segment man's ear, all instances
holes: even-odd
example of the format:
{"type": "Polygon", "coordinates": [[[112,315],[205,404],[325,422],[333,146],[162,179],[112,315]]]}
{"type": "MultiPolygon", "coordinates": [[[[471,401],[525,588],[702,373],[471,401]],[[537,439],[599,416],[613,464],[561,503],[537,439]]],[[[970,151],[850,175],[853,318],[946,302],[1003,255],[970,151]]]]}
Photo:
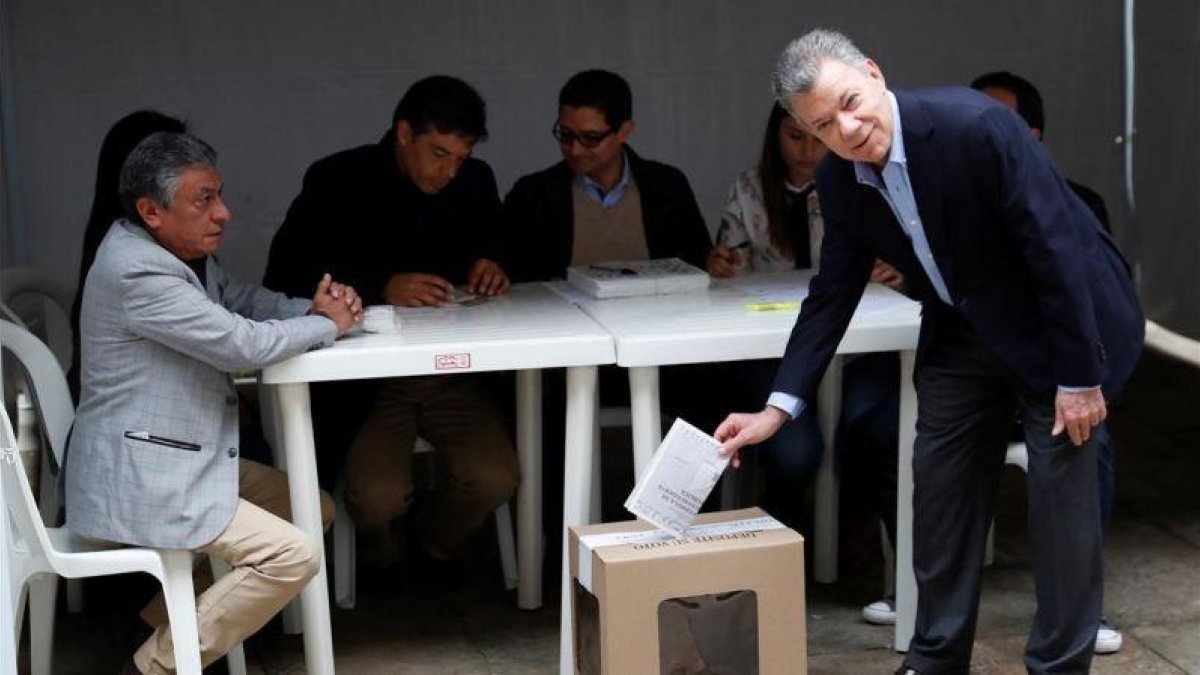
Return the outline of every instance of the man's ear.
{"type": "Polygon", "coordinates": [[[395,127],[395,134],[396,142],[402,147],[410,144],[413,140],[413,132],[411,124],[406,120],[397,120],[395,127]]]}
{"type": "Polygon", "coordinates": [[[878,65],[869,58],[865,60],[868,76],[874,79],[876,79],[886,87],[886,82],[882,72],[878,65]]]}
{"type": "Polygon", "coordinates": [[[1032,134],[1034,138],[1040,142],[1043,141],[1042,132],[1040,128],[1034,127],[1030,128],[1032,134]]]}
{"type": "Polygon", "coordinates": [[[618,139],[622,144],[626,143],[632,134],[635,128],[635,124],[633,120],[627,120],[618,128],[617,135],[618,139]]]}
{"type": "Polygon", "coordinates": [[[162,223],[162,213],[165,209],[158,203],[149,197],[141,197],[135,202],[135,207],[143,222],[152,230],[158,229],[162,223]]]}

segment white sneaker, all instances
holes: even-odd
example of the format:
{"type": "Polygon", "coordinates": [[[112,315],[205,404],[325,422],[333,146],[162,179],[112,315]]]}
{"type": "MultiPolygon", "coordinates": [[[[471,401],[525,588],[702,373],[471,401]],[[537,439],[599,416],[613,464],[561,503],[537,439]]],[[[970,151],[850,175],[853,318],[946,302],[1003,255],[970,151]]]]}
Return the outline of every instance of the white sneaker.
{"type": "Polygon", "coordinates": [[[866,622],[877,625],[894,625],[896,622],[896,614],[894,600],[890,599],[882,599],[869,604],[862,609],[862,617],[866,622]]]}
{"type": "Polygon", "coordinates": [[[1121,632],[1115,628],[1105,619],[1101,623],[1097,631],[1094,652],[1100,655],[1106,655],[1116,653],[1121,649],[1123,642],[1123,637],[1121,632]]]}

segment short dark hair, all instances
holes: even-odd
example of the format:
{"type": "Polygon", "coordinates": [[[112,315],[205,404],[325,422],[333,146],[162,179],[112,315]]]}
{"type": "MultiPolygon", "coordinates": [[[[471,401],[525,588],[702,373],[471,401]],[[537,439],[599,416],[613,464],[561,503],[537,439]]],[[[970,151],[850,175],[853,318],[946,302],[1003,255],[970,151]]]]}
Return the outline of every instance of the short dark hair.
{"type": "Polygon", "coordinates": [[[416,136],[433,130],[445,134],[455,134],[480,142],[486,140],[488,134],[486,126],[486,104],[478,92],[465,81],[451,76],[437,75],[422,79],[410,86],[395,108],[392,121],[393,129],[400,120],[408,122],[416,136]]]}
{"type": "Polygon", "coordinates": [[[980,90],[987,88],[999,88],[1010,92],[1017,98],[1017,112],[1031,128],[1035,128],[1044,135],[1045,131],[1045,117],[1043,100],[1039,91],[1032,83],[1024,78],[1007,71],[997,71],[978,76],[970,85],[973,89],[980,90]]]}
{"type": "Polygon", "coordinates": [[[628,83],[619,75],[609,71],[595,69],[580,72],[571,77],[559,92],[559,106],[590,107],[600,110],[611,128],[616,129],[632,118],[632,94],[628,83]]]}
{"type": "Polygon", "coordinates": [[[137,209],[137,200],[147,197],[167,208],[172,205],[182,174],[192,167],[216,167],[217,152],[201,139],[186,133],[159,131],[151,134],[137,144],[126,159],[122,167],[119,180],[119,193],[129,218],[135,222],[145,225],[137,209]]]}

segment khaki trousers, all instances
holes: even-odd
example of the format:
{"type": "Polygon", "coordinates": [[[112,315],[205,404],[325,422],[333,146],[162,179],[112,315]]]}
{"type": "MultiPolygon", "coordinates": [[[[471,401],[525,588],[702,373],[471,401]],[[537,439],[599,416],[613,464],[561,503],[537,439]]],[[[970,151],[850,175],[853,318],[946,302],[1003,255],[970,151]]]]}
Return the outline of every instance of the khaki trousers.
{"type": "MultiPolygon", "coordinates": [[[[197,579],[197,589],[208,587],[197,598],[197,618],[202,664],[206,666],[222,656],[233,646],[256,632],[301,590],[319,569],[320,553],[307,535],[290,523],[291,511],[286,475],[275,469],[243,458],[239,465],[239,502],[229,525],[218,537],[194,552],[226,561],[233,570],[214,582],[207,578],[197,579]]],[[[142,612],[142,618],[156,630],[134,655],[135,664],[143,674],[160,675],[174,672],[174,651],[163,599],[160,593],[142,612]]],[[[332,520],[333,502],[327,494],[321,493],[322,524],[327,528],[332,520]]]]}
{"type": "Polygon", "coordinates": [[[435,488],[429,501],[420,504],[414,525],[422,544],[435,556],[445,559],[458,557],[471,533],[478,529],[498,506],[511,498],[520,478],[515,450],[495,404],[474,377],[458,375],[397,378],[384,382],[366,419],[350,447],[345,470],[346,506],[365,540],[362,555],[380,565],[394,562],[399,556],[399,542],[394,533],[394,521],[409,510],[413,502],[412,458],[417,436],[427,439],[448,465],[448,477],[435,488]]]}

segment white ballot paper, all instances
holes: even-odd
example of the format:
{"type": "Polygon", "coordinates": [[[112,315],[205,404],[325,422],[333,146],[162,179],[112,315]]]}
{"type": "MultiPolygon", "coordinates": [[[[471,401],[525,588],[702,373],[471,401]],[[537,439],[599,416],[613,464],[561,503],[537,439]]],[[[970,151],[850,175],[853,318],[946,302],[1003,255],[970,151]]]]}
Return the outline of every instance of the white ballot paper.
{"type": "Polygon", "coordinates": [[[676,420],[625,503],[625,508],[635,515],[678,537],[683,537],[728,464],[728,458],[720,454],[721,443],[680,418],[676,420]]]}

